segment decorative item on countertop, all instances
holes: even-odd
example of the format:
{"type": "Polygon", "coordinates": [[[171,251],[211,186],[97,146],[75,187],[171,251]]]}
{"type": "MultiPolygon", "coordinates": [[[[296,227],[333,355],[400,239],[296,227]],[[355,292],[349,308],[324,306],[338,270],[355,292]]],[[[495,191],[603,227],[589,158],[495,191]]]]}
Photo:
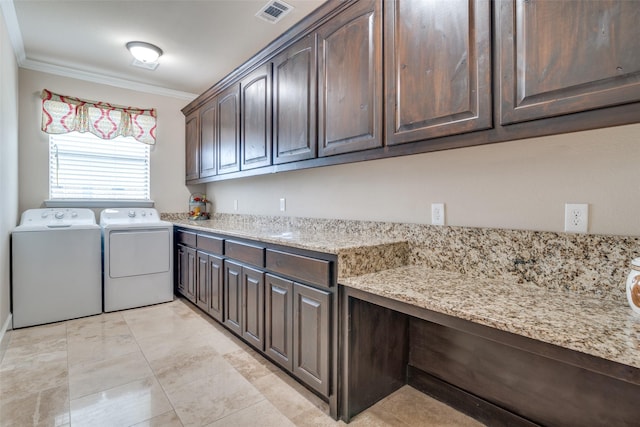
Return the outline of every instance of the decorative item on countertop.
{"type": "Polygon", "coordinates": [[[640,314],[640,258],[634,258],[631,263],[631,269],[626,282],[626,290],[628,302],[633,311],[637,314],[640,314]]]}
{"type": "Polygon", "coordinates": [[[211,217],[207,211],[207,204],[210,203],[207,199],[205,194],[199,193],[193,193],[190,198],[189,203],[189,220],[206,220],[211,217]]]}

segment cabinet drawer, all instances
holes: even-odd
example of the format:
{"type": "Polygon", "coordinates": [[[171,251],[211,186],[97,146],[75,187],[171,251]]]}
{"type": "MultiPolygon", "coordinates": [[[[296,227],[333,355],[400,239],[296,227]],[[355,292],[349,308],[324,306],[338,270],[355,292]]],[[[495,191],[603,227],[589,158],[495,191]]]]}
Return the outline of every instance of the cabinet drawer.
{"type": "Polygon", "coordinates": [[[223,253],[223,239],[216,237],[197,234],[197,248],[206,252],[213,254],[222,255],[223,253]]]}
{"type": "Polygon", "coordinates": [[[176,233],[176,243],[181,244],[192,247],[196,247],[197,235],[195,232],[191,232],[182,230],[178,230],[176,233]]]}
{"type": "Polygon", "coordinates": [[[321,286],[327,287],[331,287],[330,273],[331,275],[330,262],[325,260],[321,260],[304,256],[287,253],[274,250],[266,250],[266,268],[274,272],[279,273],[297,279],[321,286]]]}
{"type": "Polygon", "coordinates": [[[235,241],[226,240],[224,245],[225,249],[225,255],[230,258],[260,267],[264,267],[264,254],[265,248],[235,241]]]}

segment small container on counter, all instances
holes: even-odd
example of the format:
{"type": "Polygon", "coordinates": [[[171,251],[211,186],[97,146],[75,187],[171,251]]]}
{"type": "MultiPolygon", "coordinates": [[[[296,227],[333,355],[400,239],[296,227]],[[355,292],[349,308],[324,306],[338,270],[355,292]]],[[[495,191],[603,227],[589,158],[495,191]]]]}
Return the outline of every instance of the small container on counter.
{"type": "Polygon", "coordinates": [[[207,205],[209,202],[204,194],[199,193],[195,193],[191,195],[189,202],[189,219],[194,220],[205,220],[210,218],[209,214],[207,211],[207,205]]]}
{"type": "Polygon", "coordinates": [[[640,315],[640,258],[635,258],[631,263],[631,269],[627,278],[626,285],[626,292],[629,305],[636,314],[640,315]]]}

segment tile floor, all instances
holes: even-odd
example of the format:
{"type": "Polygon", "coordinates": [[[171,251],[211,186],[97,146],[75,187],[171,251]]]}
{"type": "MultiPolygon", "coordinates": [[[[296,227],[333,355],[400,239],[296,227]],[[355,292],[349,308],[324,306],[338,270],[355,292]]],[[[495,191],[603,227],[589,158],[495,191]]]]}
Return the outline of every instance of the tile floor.
{"type": "MultiPolygon", "coordinates": [[[[170,303],[12,331],[0,368],[0,426],[283,426],[324,426],[345,425],[330,419],[326,404],[187,302],[178,299],[170,303]]],[[[355,426],[481,426],[477,422],[409,387],[404,387],[358,416],[349,424],[355,426]]]]}

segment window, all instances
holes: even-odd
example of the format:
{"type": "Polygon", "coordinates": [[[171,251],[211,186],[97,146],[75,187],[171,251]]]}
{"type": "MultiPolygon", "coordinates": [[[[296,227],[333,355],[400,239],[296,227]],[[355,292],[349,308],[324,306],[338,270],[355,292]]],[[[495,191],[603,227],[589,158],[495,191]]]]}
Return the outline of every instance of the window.
{"type": "Polygon", "coordinates": [[[110,140],[103,140],[90,133],[70,132],[72,133],[49,135],[49,198],[57,200],[64,199],[119,200],[150,200],[149,164],[150,146],[136,141],[131,137],[120,137],[110,140]]]}

